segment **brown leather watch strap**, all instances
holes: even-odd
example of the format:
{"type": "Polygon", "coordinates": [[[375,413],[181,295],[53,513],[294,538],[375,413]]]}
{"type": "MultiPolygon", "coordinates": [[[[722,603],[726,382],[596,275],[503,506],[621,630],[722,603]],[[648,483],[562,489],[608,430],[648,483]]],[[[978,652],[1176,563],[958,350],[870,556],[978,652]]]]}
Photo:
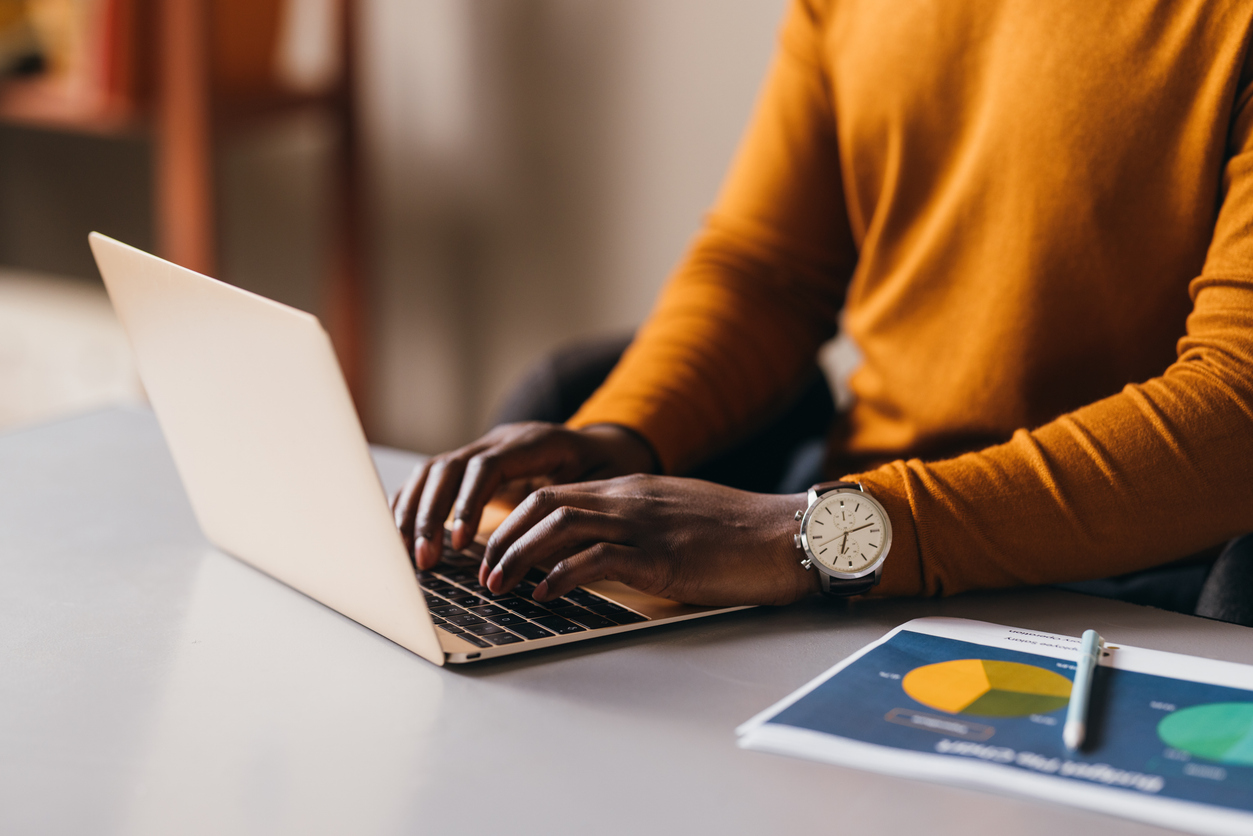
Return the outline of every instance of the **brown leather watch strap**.
{"type": "Polygon", "coordinates": [[[822,592],[827,595],[838,597],[846,597],[865,593],[878,584],[878,573],[873,573],[863,578],[849,579],[834,578],[819,570],[822,581],[822,592]]]}

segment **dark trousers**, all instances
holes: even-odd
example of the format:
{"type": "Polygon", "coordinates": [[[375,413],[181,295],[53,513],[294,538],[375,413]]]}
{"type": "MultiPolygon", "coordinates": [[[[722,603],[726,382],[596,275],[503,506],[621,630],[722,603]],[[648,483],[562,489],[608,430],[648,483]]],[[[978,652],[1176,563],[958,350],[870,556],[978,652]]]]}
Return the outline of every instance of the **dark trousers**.
{"type": "MultiPolygon", "coordinates": [[[[685,475],[749,491],[768,493],[799,493],[821,480],[828,433],[837,415],[834,400],[825,378],[815,366],[808,382],[778,415],[731,449],[685,475]]],[[[1253,535],[1245,535],[1204,557],[1113,578],[1060,585],[1073,591],[1253,626],[1253,535]]],[[[512,392],[497,417],[497,424],[534,420],[560,423],[570,418],[606,378],[631,340],[627,336],[578,343],[562,348],[537,365],[512,392]]]]}

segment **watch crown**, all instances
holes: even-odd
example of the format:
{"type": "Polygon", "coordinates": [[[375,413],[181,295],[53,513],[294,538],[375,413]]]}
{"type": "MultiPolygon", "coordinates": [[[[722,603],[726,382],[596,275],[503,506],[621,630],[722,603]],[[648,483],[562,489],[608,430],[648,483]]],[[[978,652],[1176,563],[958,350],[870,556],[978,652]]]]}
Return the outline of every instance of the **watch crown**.
{"type": "Polygon", "coordinates": [[[802,548],[801,538],[799,534],[793,534],[794,544],[796,548],[802,548]]]}
{"type": "Polygon", "coordinates": [[[800,521],[803,518],[804,512],[803,510],[797,510],[795,513],[794,518],[796,521],[800,521]]]}

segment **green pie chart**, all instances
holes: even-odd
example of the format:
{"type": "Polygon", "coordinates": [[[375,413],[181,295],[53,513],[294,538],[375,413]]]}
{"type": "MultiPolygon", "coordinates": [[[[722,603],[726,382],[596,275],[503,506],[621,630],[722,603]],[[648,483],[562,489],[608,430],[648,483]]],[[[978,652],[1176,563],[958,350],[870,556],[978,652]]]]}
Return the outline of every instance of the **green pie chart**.
{"type": "Polygon", "coordinates": [[[1253,766],[1253,702],[1229,702],[1198,705],[1173,712],[1160,721],[1157,728],[1158,736],[1166,745],[1197,757],[1232,765],[1253,766]]]}

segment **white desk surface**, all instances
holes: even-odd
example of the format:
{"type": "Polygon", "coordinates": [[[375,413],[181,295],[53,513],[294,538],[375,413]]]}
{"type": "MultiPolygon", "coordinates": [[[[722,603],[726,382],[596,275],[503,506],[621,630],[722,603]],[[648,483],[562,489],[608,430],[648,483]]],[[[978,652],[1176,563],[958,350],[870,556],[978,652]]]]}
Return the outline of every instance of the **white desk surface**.
{"type": "MultiPolygon", "coordinates": [[[[833,603],[817,600],[786,608],[761,609],[474,666],[440,669],[210,547],[199,533],[152,414],[139,409],[106,411],[0,437],[0,834],[138,834],[769,833],[1008,834],[1144,834],[1164,831],[1070,808],[882,776],[736,749],[734,726],[907,618],[927,615],[968,617],[1073,635],[1090,626],[1116,642],[1253,663],[1253,634],[1244,628],[1053,590],[971,595],[936,601],[833,603]]],[[[387,486],[397,486],[417,457],[379,449],[376,458],[387,486]]]]}

